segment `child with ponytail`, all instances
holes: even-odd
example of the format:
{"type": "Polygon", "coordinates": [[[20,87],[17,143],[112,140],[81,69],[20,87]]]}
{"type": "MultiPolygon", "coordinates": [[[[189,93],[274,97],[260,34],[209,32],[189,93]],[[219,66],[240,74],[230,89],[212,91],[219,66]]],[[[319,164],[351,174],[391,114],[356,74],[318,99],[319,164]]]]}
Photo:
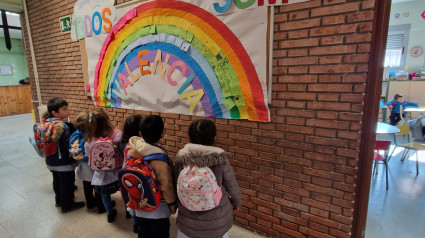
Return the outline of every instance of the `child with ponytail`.
{"type": "MultiPolygon", "coordinates": [[[[91,151],[96,142],[99,140],[111,139],[115,147],[120,143],[121,137],[121,131],[115,129],[111,122],[107,113],[102,108],[98,108],[88,114],[88,121],[87,132],[85,136],[85,151],[91,161],[93,155],[91,151]]],[[[113,208],[117,202],[111,200],[111,195],[119,190],[118,171],[121,167],[119,166],[109,170],[94,170],[93,177],[91,184],[95,186],[95,189],[101,196],[103,204],[107,212],[107,219],[108,223],[113,222],[117,214],[117,210],[113,208]]]]}
{"type": "Polygon", "coordinates": [[[87,209],[91,209],[97,207],[98,213],[102,213],[106,211],[103,204],[100,194],[94,191],[94,187],[91,183],[93,176],[94,171],[91,168],[88,162],[88,157],[84,149],[85,140],[84,142],[85,133],[87,133],[88,119],[88,112],[80,112],[77,116],[75,122],[75,126],[77,130],[71,135],[70,144],[70,153],[73,157],[75,159],[79,161],[79,164],[76,171],[76,178],[82,180],[86,202],[87,209]]]}

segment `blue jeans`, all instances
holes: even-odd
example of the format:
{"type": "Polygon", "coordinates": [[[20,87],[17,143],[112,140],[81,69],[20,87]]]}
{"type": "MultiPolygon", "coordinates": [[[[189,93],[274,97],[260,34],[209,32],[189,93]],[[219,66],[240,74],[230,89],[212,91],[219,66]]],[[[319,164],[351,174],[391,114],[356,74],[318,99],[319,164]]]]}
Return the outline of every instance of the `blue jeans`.
{"type": "Polygon", "coordinates": [[[111,203],[112,203],[111,196],[110,194],[106,195],[103,195],[102,193],[101,198],[102,196],[102,201],[106,210],[108,215],[111,215],[112,213],[113,208],[111,203]]]}
{"type": "Polygon", "coordinates": [[[136,215],[132,216],[132,220],[133,226],[138,226],[139,224],[136,216],[134,216],[136,215]]]}

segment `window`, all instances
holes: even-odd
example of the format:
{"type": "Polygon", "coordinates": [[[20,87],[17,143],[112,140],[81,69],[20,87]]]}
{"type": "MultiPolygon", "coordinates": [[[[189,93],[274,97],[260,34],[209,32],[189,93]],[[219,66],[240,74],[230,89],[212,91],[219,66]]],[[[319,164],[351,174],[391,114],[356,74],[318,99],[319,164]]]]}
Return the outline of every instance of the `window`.
{"type": "Polygon", "coordinates": [[[4,38],[6,46],[6,48],[10,51],[12,46],[11,43],[11,38],[15,38],[22,39],[22,35],[20,21],[20,15],[15,13],[8,12],[3,10],[0,10],[0,37],[4,38]]]}
{"type": "Polygon", "coordinates": [[[404,34],[395,34],[391,35],[388,35],[385,55],[385,59],[384,66],[387,67],[400,67],[401,65],[401,61],[404,51],[404,47],[403,42],[404,38],[404,34]]]}
{"type": "Polygon", "coordinates": [[[410,24],[403,25],[399,25],[391,26],[389,28],[385,56],[384,67],[391,67],[404,68],[406,60],[408,43],[410,30],[410,24]]]}

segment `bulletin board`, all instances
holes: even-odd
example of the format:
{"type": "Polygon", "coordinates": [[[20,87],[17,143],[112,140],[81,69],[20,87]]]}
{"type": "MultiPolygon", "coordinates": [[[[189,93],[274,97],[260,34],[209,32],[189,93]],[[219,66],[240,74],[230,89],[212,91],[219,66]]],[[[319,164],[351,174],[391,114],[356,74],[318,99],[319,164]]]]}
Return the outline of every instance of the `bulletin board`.
{"type": "MultiPolygon", "coordinates": [[[[95,104],[99,106],[113,107],[231,119],[246,119],[254,121],[270,121],[267,81],[270,81],[272,29],[270,22],[270,1],[224,1],[224,5],[210,1],[176,1],[172,0],[152,1],[136,1],[115,6],[113,0],[102,1],[101,5],[95,0],[79,0],[74,7],[71,35],[72,39],[84,41],[81,45],[82,53],[86,55],[83,65],[87,80],[86,91],[90,93],[95,104]]],[[[282,1],[289,4],[306,0],[282,1]]]]}
{"type": "Polygon", "coordinates": [[[0,75],[12,75],[12,66],[10,65],[0,65],[0,75]]]}

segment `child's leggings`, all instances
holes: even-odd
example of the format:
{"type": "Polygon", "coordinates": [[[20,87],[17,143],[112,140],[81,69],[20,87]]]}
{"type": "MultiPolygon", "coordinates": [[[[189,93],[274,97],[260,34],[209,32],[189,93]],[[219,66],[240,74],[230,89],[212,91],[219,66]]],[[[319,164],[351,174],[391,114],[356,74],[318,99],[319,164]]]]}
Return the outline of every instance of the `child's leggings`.
{"type": "Polygon", "coordinates": [[[112,213],[112,209],[113,211],[111,196],[110,194],[106,195],[102,194],[101,197],[102,195],[102,201],[106,210],[108,215],[111,215],[112,213]]]}

